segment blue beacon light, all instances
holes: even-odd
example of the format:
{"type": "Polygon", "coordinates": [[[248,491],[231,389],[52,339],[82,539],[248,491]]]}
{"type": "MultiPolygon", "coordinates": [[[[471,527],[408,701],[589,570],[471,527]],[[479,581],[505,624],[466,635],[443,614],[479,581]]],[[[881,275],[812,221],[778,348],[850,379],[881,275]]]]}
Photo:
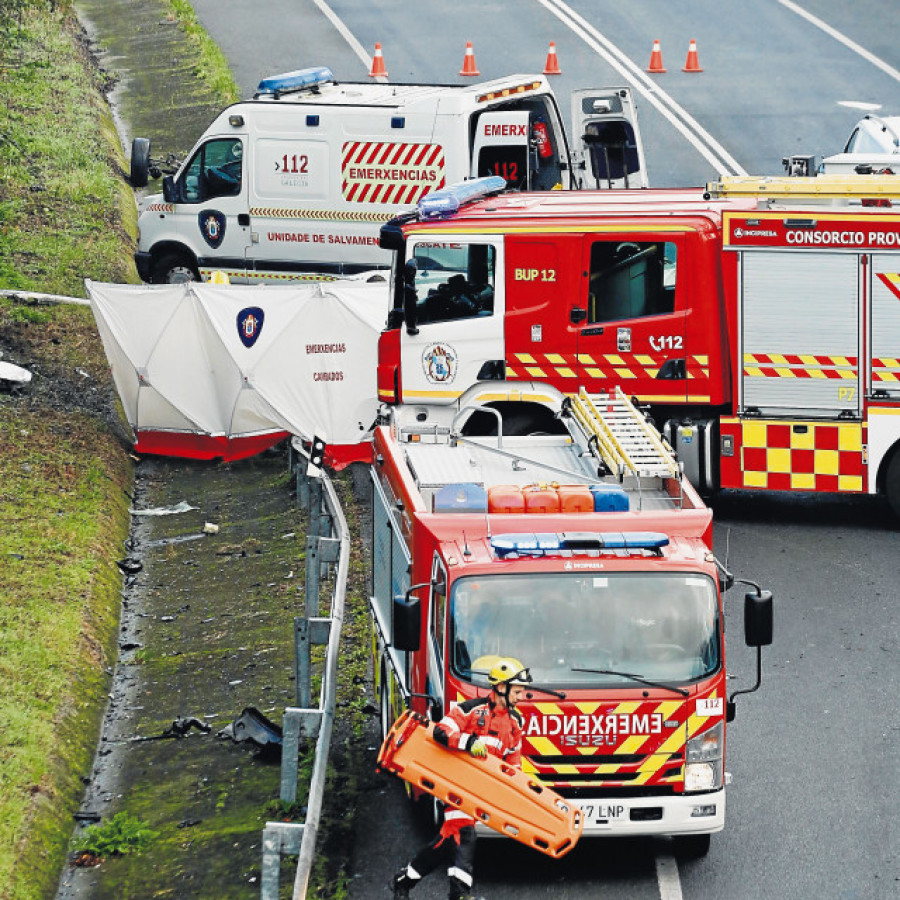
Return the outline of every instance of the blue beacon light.
{"type": "Polygon", "coordinates": [[[487,176],[458,183],[431,193],[422,198],[417,205],[418,213],[422,219],[435,219],[448,217],[456,213],[463,204],[498,193],[506,188],[506,180],[499,176],[487,176]]]}
{"type": "Polygon", "coordinates": [[[257,88],[257,94],[273,94],[299,90],[334,81],[333,71],[327,67],[321,66],[303,69],[277,75],[270,76],[260,81],[257,88]]]}

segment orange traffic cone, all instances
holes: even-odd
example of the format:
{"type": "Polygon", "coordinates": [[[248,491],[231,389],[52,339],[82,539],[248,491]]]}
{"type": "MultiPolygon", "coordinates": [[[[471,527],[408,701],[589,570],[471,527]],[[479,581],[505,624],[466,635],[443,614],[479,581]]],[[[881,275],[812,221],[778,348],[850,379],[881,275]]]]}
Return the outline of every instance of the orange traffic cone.
{"type": "Polygon", "coordinates": [[[555,42],[550,42],[545,67],[542,74],[549,75],[558,75],[562,74],[558,61],[555,42]]]}
{"type": "Polygon", "coordinates": [[[659,40],[655,40],[653,44],[649,66],[646,71],[649,73],[664,73],[667,71],[663,66],[661,50],[661,45],[659,40]]]}
{"type": "Polygon", "coordinates": [[[387,77],[388,73],[386,69],[382,51],[381,43],[376,43],[371,70],[368,74],[372,77],[387,77]]]}
{"type": "Polygon", "coordinates": [[[702,72],[703,70],[699,64],[696,42],[694,39],[691,39],[689,45],[687,57],[683,72],[702,72]]]}
{"type": "Polygon", "coordinates": [[[476,65],[472,43],[467,40],[463,66],[459,73],[461,76],[478,76],[481,74],[476,65]]]}

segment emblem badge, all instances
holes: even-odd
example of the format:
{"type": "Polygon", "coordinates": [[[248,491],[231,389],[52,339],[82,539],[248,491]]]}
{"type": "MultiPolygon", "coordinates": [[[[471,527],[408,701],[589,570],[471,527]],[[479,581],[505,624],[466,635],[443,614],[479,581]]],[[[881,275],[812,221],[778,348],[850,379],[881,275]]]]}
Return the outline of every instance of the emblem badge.
{"type": "Polygon", "coordinates": [[[240,311],[237,316],[237,326],[239,338],[246,348],[251,348],[258,339],[262,329],[264,321],[264,311],[258,307],[249,307],[240,311]]]}
{"type": "Polygon", "coordinates": [[[199,228],[204,239],[211,248],[216,249],[221,245],[224,238],[226,226],[226,218],[224,214],[215,210],[203,210],[198,216],[199,228]]]}
{"type": "Polygon", "coordinates": [[[458,358],[455,350],[449,345],[445,343],[435,343],[426,348],[423,353],[422,359],[425,376],[429,382],[434,383],[448,384],[454,381],[457,372],[458,358]]]}

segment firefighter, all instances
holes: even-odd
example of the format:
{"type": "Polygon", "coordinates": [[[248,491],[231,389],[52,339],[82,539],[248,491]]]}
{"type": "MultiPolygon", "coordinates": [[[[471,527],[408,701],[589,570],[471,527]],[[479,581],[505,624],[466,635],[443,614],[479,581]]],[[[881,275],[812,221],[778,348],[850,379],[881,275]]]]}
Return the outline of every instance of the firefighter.
{"type": "MultiPolygon", "coordinates": [[[[489,753],[517,767],[521,765],[522,716],[516,707],[525,689],[532,681],[529,671],[516,658],[497,658],[487,676],[492,689],[488,697],[471,699],[455,707],[434,727],[434,739],[453,751],[467,752],[475,758],[484,758],[489,753]]],[[[471,890],[473,879],[475,844],[475,819],[460,810],[450,810],[445,813],[442,829],[393,879],[394,900],[407,900],[410,890],[446,858],[448,862],[449,900],[474,900],[471,890]]]]}

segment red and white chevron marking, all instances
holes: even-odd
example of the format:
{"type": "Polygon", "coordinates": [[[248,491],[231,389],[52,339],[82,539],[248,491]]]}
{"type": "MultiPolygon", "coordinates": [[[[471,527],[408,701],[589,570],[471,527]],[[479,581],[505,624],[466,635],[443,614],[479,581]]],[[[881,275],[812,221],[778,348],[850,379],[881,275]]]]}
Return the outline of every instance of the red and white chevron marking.
{"type": "Polygon", "coordinates": [[[430,192],[441,188],[445,185],[443,147],[436,144],[399,144],[391,142],[345,142],[342,151],[342,189],[344,199],[351,202],[399,205],[413,204],[430,192]]]}

